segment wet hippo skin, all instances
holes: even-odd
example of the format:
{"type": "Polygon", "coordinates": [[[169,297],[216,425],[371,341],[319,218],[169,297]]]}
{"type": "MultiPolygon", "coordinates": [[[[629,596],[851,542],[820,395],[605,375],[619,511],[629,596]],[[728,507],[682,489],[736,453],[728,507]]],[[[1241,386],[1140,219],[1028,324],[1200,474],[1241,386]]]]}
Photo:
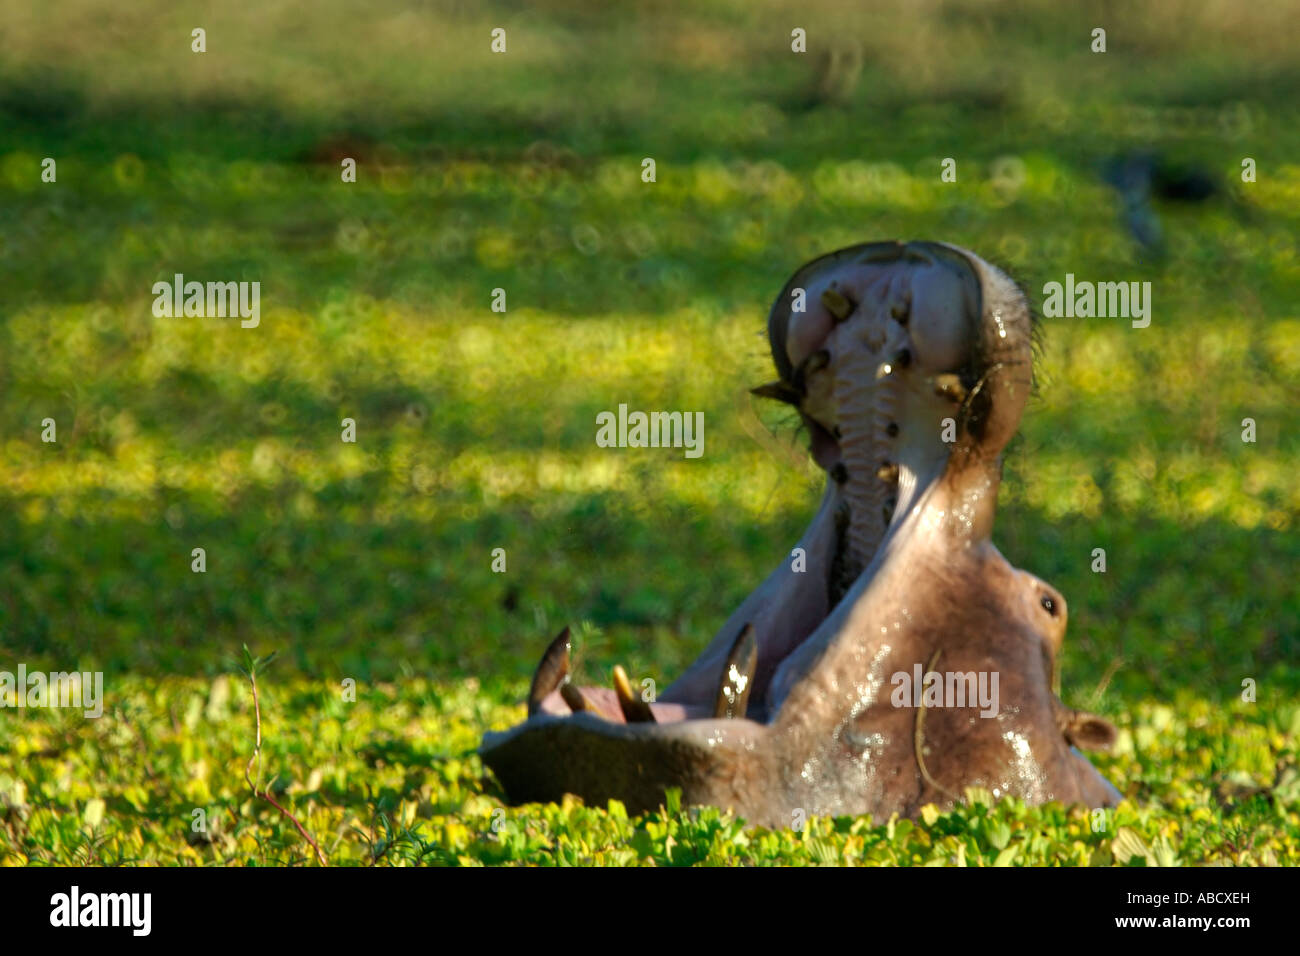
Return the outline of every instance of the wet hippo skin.
{"type": "Polygon", "coordinates": [[[551,801],[573,792],[592,804],[618,798],[633,812],[658,807],[667,787],[681,788],[684,804],[716,805],[763,826],[789,826],[797,814],[914,814],[927,803],[950,806],[972,785],[1030,801],[1113,805],[1120,796],[1077,749],[1109,747],[1115,729],[1099,717],[1065,708],[1051,684],[1066,625],[1067,602],[1052,586],[1008,563],[991,541],[1003,449],[1016,431],[1032,382],[1032,320],[1023,294],[1007,276],[969,251],[932,242],[879,242],[855,246],[818,258],[798,270],[778,296],[767,326],[778,378],[754,392],[795,406],[812,437],[811,452],[828,477],[820,509],[797,544],[807,556],[802,570],[788,556],[740,606],[694,663],[653,703],[642,702],[619,667],[612,688],[580,687],[570,681],[568,629],[546,649],[530,690],[528,720],[510,730],[486,734],[480,753],[513,802],[551,801]]]}

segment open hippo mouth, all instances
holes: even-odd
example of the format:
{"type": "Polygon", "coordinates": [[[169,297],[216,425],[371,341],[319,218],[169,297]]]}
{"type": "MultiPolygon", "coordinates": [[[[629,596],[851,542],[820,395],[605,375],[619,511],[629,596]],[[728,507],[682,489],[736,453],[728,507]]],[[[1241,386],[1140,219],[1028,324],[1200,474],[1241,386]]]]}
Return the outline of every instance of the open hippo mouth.
{"type": "Polygon", "coordinates": [[[1038,803],[1053,800],[1111,806],[1119,795],[1076,749],[1109,746],[1115,729],[1099,718],[1065,708],[1053,690],[1055,663],[1066,629],[1066,602],[1052,586],[1011,566],[990,541],[1004,446],[1016,431],[1032,382],[1032,320],[1023,294],[1006,275],[966,250],[933,242],[880,242],[854,246],[816,259],[797,271],[779,295],[768,322],[778,380],[753,391],[795,406],[812,437],[812,455],[829,476],[821,506],[794,550],[738,608],[698,659],[654,702],[643,701],[617,666],[612,688],[580,687],[570,682],[568,629],[547,647],[531,685],[528,721],[505,732],[487,734],[480,752],[514,802],[550,801],[572,792],[593,803],[619,798],[633,811],[655,808],[669,787],[681,788],[684,802],[730,808],[753,823],[789,826],[797,814],[914,814],[927,803],[950,805],[971,785],[1038,803]]]}

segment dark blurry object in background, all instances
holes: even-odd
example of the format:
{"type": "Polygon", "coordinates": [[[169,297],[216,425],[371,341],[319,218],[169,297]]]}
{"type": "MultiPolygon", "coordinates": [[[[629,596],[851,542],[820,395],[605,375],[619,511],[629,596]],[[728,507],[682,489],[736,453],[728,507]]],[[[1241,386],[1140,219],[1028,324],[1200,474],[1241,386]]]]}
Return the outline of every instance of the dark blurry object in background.
{"type": "Polygon", "coordinates": [[[853,36],[837,36],[819,56],[817,86],[814,96],[818,102],[842,105],[850,100],[855,89],[862,69],[864,56],[861,43],[853,36]]]}
{"type": "Polygon", "coordinates": [[[1121,213],[1125,226],[1146,253],[1158,258],[1164,254],[1163,230],[1152,199],[1188,202],[1202,202],[1220,192],[1220,186],[1214,175],[1205,168],[1173,160],[1149,150],[1141,150],[1113,157],[1103,165],[1102,178],[1120,193],[1121,213]]]}
{"type": "Polygon", "coordinates": [[[834,37],[815,54],[814,75],[803,90],[791,90],[781,107],[793,114],[809,112],[823,106],[843,106],[849,103],[857,86],[864,62],[863,45],[857,38],[849,35],[840,35],[834,37]]]}

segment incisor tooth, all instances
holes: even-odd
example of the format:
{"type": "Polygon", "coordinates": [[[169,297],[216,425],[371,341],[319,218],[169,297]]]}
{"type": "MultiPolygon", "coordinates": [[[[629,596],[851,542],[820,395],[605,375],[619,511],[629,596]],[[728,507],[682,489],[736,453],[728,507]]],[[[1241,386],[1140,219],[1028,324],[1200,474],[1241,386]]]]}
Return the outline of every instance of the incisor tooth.
{"type": "Polygon", "coordinates": [[[898,480],[899,470],[897,464],[886,462],[878,468],[876,474],[879,479],[888,483],[896,483],[898,480]]]}
{"type": "Polygon", "coordinates": [[[607,715],[595,704],[575,685],[571,683],[566,683],[560,686],[560,692],[565,702],[573,713],[588,712],[608,719],[607,715]]]}
{"type": "Polygon", "coordinates": [[[656,723],[651,706],[634,693],[631,683],[624,669],[618,664],[613,669],[613,683],[621,710],[627,723],[646,722],[656,723]]]}

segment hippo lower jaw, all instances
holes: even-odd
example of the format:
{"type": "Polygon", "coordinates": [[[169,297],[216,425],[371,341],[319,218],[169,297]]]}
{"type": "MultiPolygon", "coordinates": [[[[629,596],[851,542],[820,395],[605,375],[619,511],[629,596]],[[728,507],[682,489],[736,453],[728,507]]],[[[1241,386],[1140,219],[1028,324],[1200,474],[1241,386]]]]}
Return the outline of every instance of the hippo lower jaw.
{"type": "Polygon", "coordinates": [[[754,824],[789,825],[799,814],[915,814],[925,803],[951,804],[971,785],[1029,800],[1112,804],[1119,796],[1070,744],[1105,745],[1114,732],[1103,720],[1066,710],[1051,690],[1052,668],[1065,631],[1066,603],[1052,587],[1009,565],[990,541],[1003,446],[1015,430],[1030,384],[1031,322],[1023,297],[1007,277],[966,251],[931,243],[875,243],[843,250],[804,266],[786,285],[768,323],[780,381],[756,391],[796,404],[812,436],[813,454],[830,475],[821,507],[793,553],[741,604],[703,655],[653,704],[636,699],[619,667],[611,690],[569,684],[567,630],[546,651],[530,692],[529,720],[507,732],[486,734],[481,753],[514,802],[557,800],[570,791],[593,803],[619,798],[634,812],[655,808],[669,787],[681,788],[684,802],[730,808],[754,824]],[[901,692],[918,667],[925,683],[934,672],[958,697],[901,692]],[[996,689],[997,701],[964,699],[980,687],[996,689]],[[789,310],[799,288],[805,290],[806,311],[789,310]]]}

